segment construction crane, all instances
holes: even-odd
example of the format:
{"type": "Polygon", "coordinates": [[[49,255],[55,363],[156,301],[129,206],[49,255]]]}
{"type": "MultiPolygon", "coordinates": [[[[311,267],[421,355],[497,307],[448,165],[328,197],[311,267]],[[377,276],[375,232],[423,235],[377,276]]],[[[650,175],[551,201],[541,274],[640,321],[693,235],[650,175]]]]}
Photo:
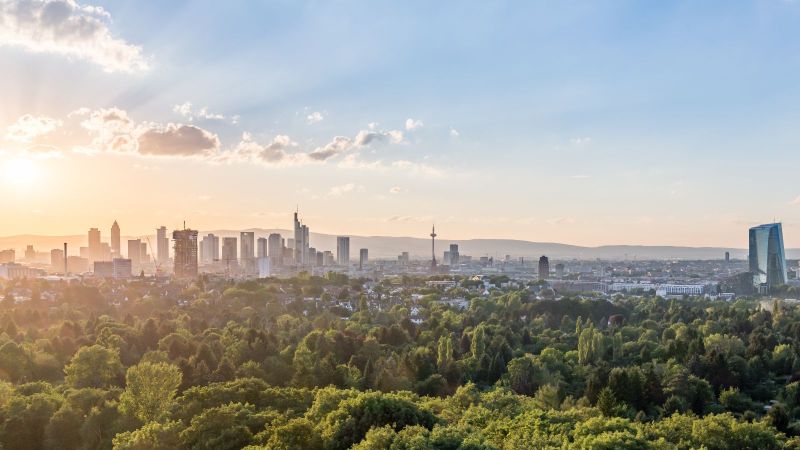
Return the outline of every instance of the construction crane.
{"type": "Polygon", "coordinates": [[[157,257],[157,254],[153,247],[149,238],[149,236],[144,236],[150,249],[150,254],[153,259],[153,261],[155,268],[155,274],[158,278],[162,275],[162,271],[161,264],[157,257]]]}

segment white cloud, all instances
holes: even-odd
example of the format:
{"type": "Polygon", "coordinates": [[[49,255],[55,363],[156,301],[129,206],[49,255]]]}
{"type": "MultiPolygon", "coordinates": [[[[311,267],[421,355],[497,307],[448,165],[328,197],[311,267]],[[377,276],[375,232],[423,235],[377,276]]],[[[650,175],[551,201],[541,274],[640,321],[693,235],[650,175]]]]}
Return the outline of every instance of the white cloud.
{"type": "Polygon", "coordinates": [[[280,166],[295,165],[309,162],[306,154],[292,151],[298,147],[297,142],[292,141],[290,137],[286,135],[278,135],[273,138],[272,142],[264,145],[254,141],[250,133],[243,133],[242,139],[231,152],[223,158],[252,162],[272,166],[280,166]]]}
{"type": "Polygon", "coordinates": [[[23,143],[28,143],[32,142],[38,137],[48,134],[62,126],[63,121],[43,116],[34,116],[29,114],[25,114],[18,119],[15,123],[7,127],[7,131],[5,135],[5,139],[12,141],[23,143]]]}
{"type": "Polygon", "coordinates": [[[389,189],[389,193],[394,194],[398,194],[402,192],[402,188],[401,188],[398,186],[394,186],[389,189]]]}
{"type": "Polygon", "coordinates": [[[570,143],[573,145],[577,146],[581,146],[590,144],[592,140],[590,137],[578,137],[570,139],[570,143]]]}
{"type": "Polygon", "coordinates": [[[193,125],[186,125],[169,123],[165,125],[149,124],[140,130],[138,137],[138,152],[143,155],[162,156],[192,156],[205,157],[215,155],[218,151],[221,144],[217,135],[193,125]]]}
{"type": "Polygon", "coordinates": [[[410,118],[408,118],[405,123],[405,129],[408,131],[413,131],[421,128],[425,125],[424,124],[421,120],[417,120],[410,118]]]}
{"type": "Polygon", "coordinates": [[[217,135],[194,125],[177,124],[173,123],[161,124],[149,122],[138,124],[128,116],[126,111],[114,107],[87,112],[84,108],[72,114],[87,116],[80,124],[92,137],[91,148],[97,151],[105,151],[125,153],[135,153],[146,156],[209,157],[216,155],[221,144],[217,135]]]}
{"type": "Polygon", "coordinates": [[[450,136],[455,138],[460,136],[460,133],[456,129],[451,127],[449,133],[450,136]]]}
{"type": "Polygon", "coordinates": [[[351,182],[346,184],[332,187],[325,196],[329,198],[334,197],[339,197],[345,194],[353,192],[357,189],[361,189],[361,187],[356,185],[357,184],[351,182]]]}
{"type": "Polygon", "coordinates": [[[147,70],[149,65],[140,48],[114,36],[109,27],[110,15],[101,7],[80,4],[73,0],[5,0],[0,3],[0,45],[15,46],[34,52],[54,53],[86,60],[99,65],[107,72],[123,71],[128,72],[147,70]]]}
{"type": "MultiPolygon", "coordinates": [[[[225,116],[222,114],[214,113],[210,112],[209,108],[205,106],[195,111],[191,102],[186,101],[182,104],[172,106],[174,112],[191,121],[196,119],[211,120],[224,120],[225,116]]],[[[232,120],[234,124],[238,122],[239,117],[235,115],[232,120]]]]}
{"type": "Polygon", "coordinates": [[[324,115],[320,112],[312,112],[312,113],[308,115],[306,119],[307,119],[308,124],[314,124],[324,120],[324,115]]]}
{"type": "Polygon", "coordinates": [[[391,143],[396,144],[404,142],[404,136],[402,131],[396,130],[383,131],[365,130],[360,130],[353,139],[343,136],[336,136],[328,143],[323,146],[315,148],[308,156],[313,159],[319,161],[323,161],[335,156],[354,150],[369,146],[374,143],[387,141],[391,143]]]}

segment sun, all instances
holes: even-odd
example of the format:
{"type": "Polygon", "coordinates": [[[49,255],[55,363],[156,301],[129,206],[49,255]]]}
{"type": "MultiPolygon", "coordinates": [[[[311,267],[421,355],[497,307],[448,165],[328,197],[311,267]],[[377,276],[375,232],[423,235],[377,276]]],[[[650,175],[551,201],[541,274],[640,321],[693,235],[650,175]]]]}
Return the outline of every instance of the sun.
{"type": "Polygon", "coordinates": [[[36,182],[39,177],[39,169],[35,163],[30,159],[18,158],[17,158],[6,161],[3,165],[2,176],[5,181],[11,184],[18,185],[30,185],[36,182]]]}

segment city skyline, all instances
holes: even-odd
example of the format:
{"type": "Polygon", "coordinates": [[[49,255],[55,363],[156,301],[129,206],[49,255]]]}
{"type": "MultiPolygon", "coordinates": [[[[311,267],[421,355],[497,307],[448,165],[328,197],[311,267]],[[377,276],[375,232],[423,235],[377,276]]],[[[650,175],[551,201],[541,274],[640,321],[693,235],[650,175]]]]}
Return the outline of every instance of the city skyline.
{"type": "Polygon", "coordinates": [[[418,236],[434,222],[452,239],[499,238],[593,246],[610,244],[745,247],[739,230],[775,219],[785,223],[787,247],[800,247],[800,210],[800,190],[788,182],[798,161],[795,105],[800,98],[792,75],[800,64],[791,39],[800,10],[796,2],[778,1],[643,4],[610,2],[580,4],[512,3],[370,4],[253,4],[249,2],[168,4],[100,1],[65,3],[61,16],[46,21],[41,14],[49,0],[29,3],[36,20],[25,20],[21,0],[10,0],[0,5],[0,59],[5,69],[0,76],[0,193],[6,201],[0,236],[81,234],[87,225],[115,217],[134,235],[149,232],[155,222],[176,230],[185,219],[198,230],[283,228],[285,212],[300,204],[306,221],[330,235],[418,236]],[[71,24],[89,22],[92,33],[77,36],[71,24]]]}

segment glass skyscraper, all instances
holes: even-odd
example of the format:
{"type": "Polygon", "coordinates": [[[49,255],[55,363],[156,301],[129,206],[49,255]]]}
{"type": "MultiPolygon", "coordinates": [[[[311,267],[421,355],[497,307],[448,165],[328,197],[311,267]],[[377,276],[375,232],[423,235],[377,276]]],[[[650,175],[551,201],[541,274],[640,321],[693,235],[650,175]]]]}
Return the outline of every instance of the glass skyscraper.
{"type": "Polygon", "coordinates": [[[763,286],[771,287],[787,283],[787,272],[781,223],[758,225],[749,229],[749,268],[752,275],[754,287],[763,286]]]}

